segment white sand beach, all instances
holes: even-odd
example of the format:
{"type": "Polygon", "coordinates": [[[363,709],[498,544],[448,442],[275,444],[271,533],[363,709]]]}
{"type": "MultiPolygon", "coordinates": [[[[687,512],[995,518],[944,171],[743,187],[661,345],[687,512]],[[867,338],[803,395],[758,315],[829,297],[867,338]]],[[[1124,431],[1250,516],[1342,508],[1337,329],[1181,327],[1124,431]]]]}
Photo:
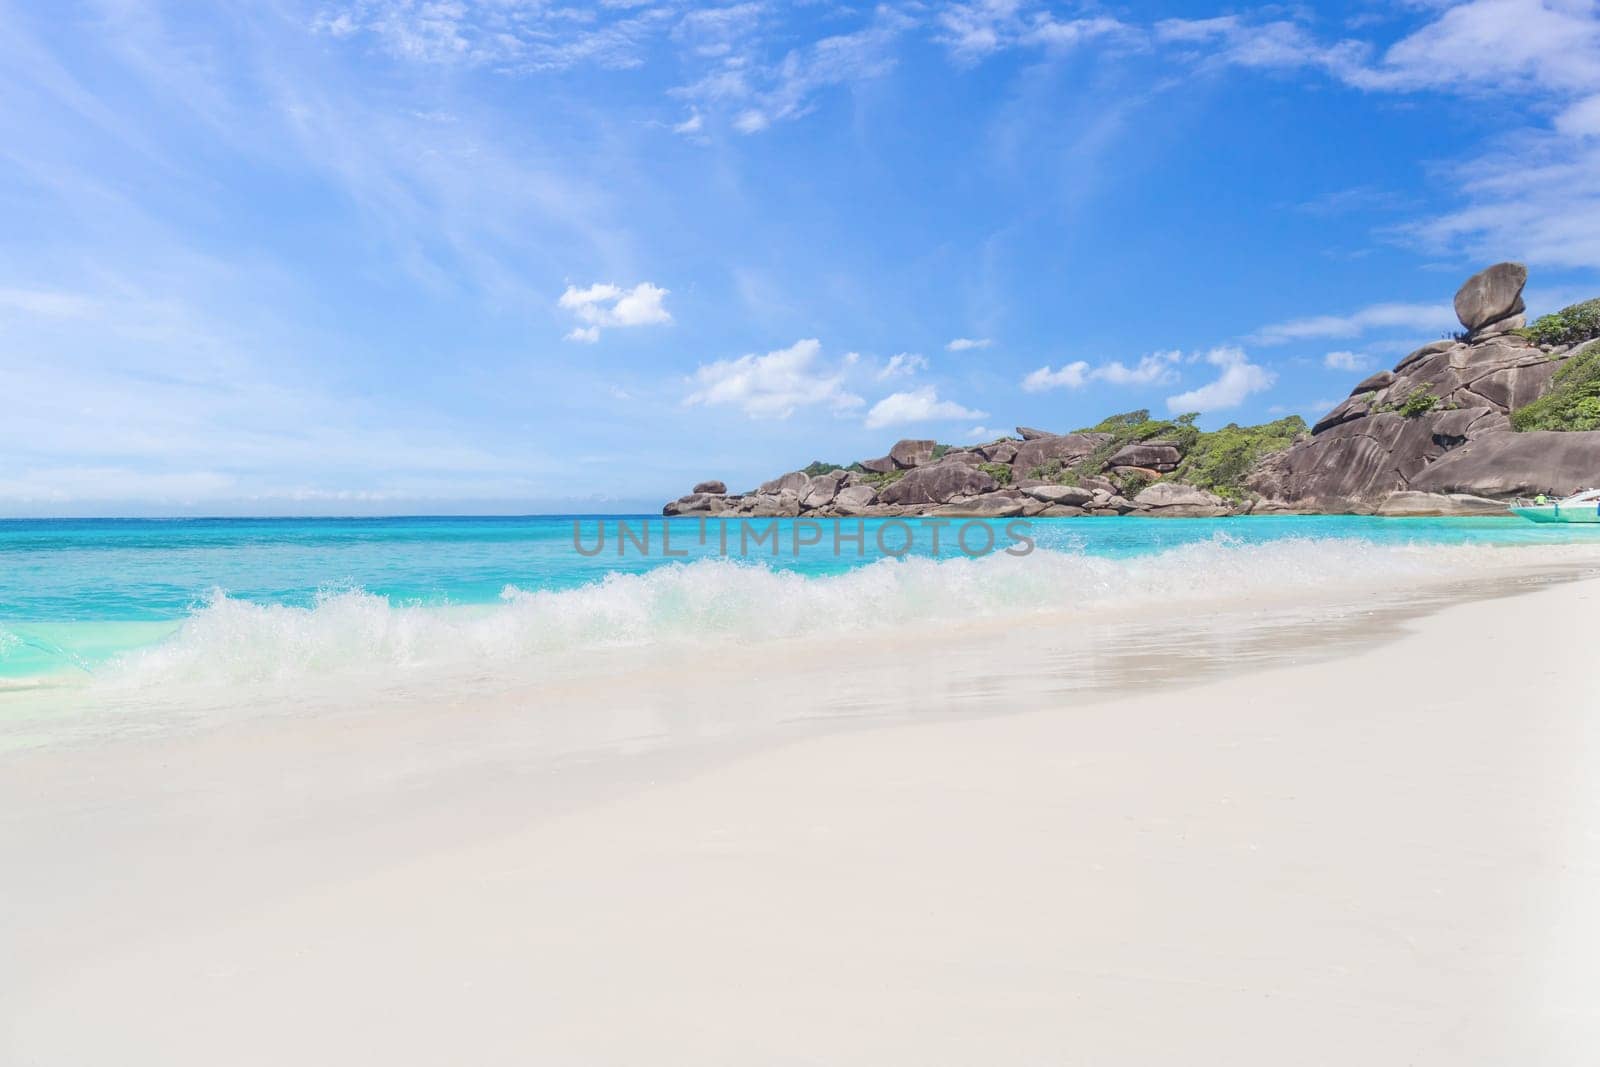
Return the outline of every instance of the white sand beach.
{"type": "MultiPolygon", "coordinates": [[[[531,763],[525,715],[457,705],[392,714],[265,718],[163,738],[133,737],[11,754],[0,768],[0,1061],[10,1064],[1229,1064],[1582,1064],[1600,1044],[1600,697],[1593,652],[1600,579],[1447,606],[1353,641],[1289,651],[1258,670],[1241,663],[1191,684],[1169,674],[1077,694],[956,681],[934,651],[902,658],[898,698],[931,712],[921,719],[851,721],[853,665],[844,655],[748,674],[748,703],[776,722],[825,703],[840,711],[839,727],[747,738],[706,727],[734,714],[706,663],[634,678],[565,696],[605,719],[608,743],[531,763]],[[653,700],[697,708],[696,744],[662,744],[653,700]]],[[[999,633],[965,639],[966,661],[1009,654],[999,633]]]]}

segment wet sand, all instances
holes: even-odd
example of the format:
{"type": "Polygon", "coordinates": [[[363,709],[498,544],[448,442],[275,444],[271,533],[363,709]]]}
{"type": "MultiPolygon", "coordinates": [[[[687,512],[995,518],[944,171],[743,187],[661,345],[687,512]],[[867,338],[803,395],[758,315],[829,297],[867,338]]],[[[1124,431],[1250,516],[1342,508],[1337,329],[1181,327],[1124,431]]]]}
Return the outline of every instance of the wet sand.
{"type": "Polygon", "coordinates": [[[1308,619],[1188,620],[1187,661],[1159,630],[1098,628],[1089,636],[983,627],[934,639],[901,635],[677,665],[449,704],[259,716],[226,725],[15,752],[0,764],[0,851],[7,859],[0,924],[0,1060],[37,1064],[498,1063],[1582,1063],[1600,1044],[1600,785],[1600,697],[1591,651],[1600,584],[1590,579],[1492,599],[1308,619]]]}

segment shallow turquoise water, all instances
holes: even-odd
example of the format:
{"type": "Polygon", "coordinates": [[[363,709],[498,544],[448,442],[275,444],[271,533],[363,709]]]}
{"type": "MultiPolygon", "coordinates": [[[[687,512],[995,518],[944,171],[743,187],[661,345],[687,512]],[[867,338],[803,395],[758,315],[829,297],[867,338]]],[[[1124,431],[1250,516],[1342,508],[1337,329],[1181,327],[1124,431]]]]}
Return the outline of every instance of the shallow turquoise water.
{"type": "MultiPolygon", "coordinates": [[[[125,651],[158,645],[179,630],[179,625],[219,603],[315,610],[337,594],[359,592],[392,608],[432,609],[505,603],[510,598],[588,589],[613,575],[644,575],[717,556],[723,523],[638,517],[625,521],[635,538],[619,545],[618,518],[528,517],[374,519],[44,520],[0,521],[0,678],[15,679],[74,670],[90,671],[125,651]],[[670,526],[672,557],[662,555],[661,532],[670,526]],[[637,539],[648,535],[650,552],[641,551],[637,539]]],[[[1600,529],[1540,525],[1509,519],[1393,519],[1297,516],[1200,520],[1096,519],[1028,521],[1024,527],[1044,553],[1112,561],[1156,557],[1190,546],[1220,544],[1235,550],[1281,542],[1384,546],[1478,546],[1600,544],[1600,529]]],[[[787,520],[776,524],[777,543],[763,542],[742,556],[749,566],[810,579],[838,575],[879,562],[878,540],[895,551],[910,540],[912,557],[932,558],[932,527],[919,520],[866,520],[861,547],[848,539],[836,550],[833,524],[822,524],[819,544],[795,547],[797,523],[787,520]]],[[[998,547],[1013,544],[1004,519],[967,529],[967,547],[977,551],[992,533],[998,547]]],[[[963,519],[941,527],[940,559],[963,556],[952,541],[963,519]]],[[[571,615],[571,602],[541,600],[542,610],[571,615]]],[[[730,551],[738,556],[739,523],[728,523],[730,551]]],[[[858,529],[857,520],[846,520],[846,535],[858,529]]],[[[938,598],[937,586],[917,595],[938,598]]],[[[813,531],[801,523],[802,540],[813,531]]]]}

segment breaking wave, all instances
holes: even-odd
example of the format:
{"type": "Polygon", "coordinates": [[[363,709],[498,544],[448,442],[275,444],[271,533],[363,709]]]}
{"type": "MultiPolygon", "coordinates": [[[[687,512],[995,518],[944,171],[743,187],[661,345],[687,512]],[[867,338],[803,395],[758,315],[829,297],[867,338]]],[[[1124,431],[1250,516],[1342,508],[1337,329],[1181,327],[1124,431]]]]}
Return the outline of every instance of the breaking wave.
{"type": "Polygon", "coordinates": [[[1203,617],[1208,607],[1315,599],[1357,601],[1377,593],[1482,577],[1533,566],[1580,567],[1600,560],[1593,547],[1514,549],[1481,546],[1383,545],[1352,539],[1287,539],[1245,545],[1220,535],[1213,540],[1126,559],[1043,549],[1026,557],[885,560],[832,576],[810,577],[747,563],[711,560],[669,565],[645,574],[613,574],[591,585],[557,592],[505,587],[498,604],[481,607],[408,607],[360,590],[327,591],[310,607],[258,604],[215,593],[164,642],[117,658],[98,672],[97,683],[121,686],[261,683],[358,672],[404,677],[434,670],[503,674],[596,650],[680,643],[700,646],[858,633],[887,628],[1059,613],[1086,620],[1104,614],[1203,617]]]}

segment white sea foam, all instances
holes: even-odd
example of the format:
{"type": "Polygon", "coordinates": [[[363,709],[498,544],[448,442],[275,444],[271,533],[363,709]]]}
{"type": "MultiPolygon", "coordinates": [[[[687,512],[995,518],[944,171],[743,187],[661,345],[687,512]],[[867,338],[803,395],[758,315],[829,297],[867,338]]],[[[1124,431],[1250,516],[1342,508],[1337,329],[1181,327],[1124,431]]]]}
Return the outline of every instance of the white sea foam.
{"type": "Polygon", "coordinates": [[[480,608],[399,606],[360,590],[329,591],[308,608],[255,604],[217,594],[183,623],[175,636],[153,648],[122,657],[100,673],[99,684],[137,687],[175,683],[222,684],[273,682],[361,672],[391,678],[445,671],[507,672],[580,656],[589,650],[669,644],[741,643],[1062,612],[1085,621],[1115,610],[1121,618],[1191,616],[1201,625],[1207,609],[1248,602],[1367,598],[1374,594],[1495,574],[1528,566],[1577,567],[1600,562],[1595,546],[1511,549],[1480,546],[1380,545],[1351,539],[1287,539],[1247,545],[1222,537],[1153,554],[1121,559],[1043,550],[1026,557],[886,560],[838,575],[817,578],[724,560],[669,565],[645,574],[614,574],[590,586],[562,591],[505,590],[499,605],[480,608]]]}

